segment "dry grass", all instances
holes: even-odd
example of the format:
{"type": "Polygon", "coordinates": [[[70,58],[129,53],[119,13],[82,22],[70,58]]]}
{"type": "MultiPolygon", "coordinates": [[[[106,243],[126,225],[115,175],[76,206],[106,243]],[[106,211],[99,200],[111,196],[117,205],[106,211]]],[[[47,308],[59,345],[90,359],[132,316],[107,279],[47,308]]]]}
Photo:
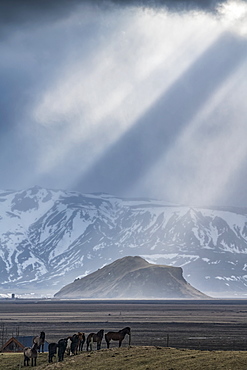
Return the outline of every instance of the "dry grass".
{"type": "MultiPolygon", "coordinates": [[[[79,355],[71,357],[66,357],[63,362],[58,363],[56,357],[53,364],[47,364],[47,354],[40,354],[37,360],[37,370],[42,369],[53,370],[51,369],[78,370],[101,370],[110,369],[127,370],[125,369],[146,370],[160,369],[169,370],[208,370],[212,369],[237,370],[246,370],[247,356],[247,352],[243,351],[209,351],[189,350],[149,346],[132,346],[129,348],[120,348],[105,349],[98,351],[94,351],[89,353],[85,352],[79,355]]],[[[23,354],[9,354],[5,353],[0,355],[0,370],[14,370],[23,369],[23,354]]]]}

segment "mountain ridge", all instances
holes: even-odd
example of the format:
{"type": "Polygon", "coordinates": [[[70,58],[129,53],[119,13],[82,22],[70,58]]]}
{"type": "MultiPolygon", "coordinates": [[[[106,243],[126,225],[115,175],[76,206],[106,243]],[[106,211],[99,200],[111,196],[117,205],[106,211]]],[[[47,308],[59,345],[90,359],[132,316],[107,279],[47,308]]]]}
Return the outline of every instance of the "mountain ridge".
{"type": "Polygon", "coordinates": [[[159,200],[119,198],[109,194],[82,194],[78,192],[46,189],[38,186],[29,189],[18,191],[0,191],[0,283],[3,291],[28,292],[33,291],[54,292],[74,279],[84,276],[122,257],[139,255],[151,263],[182,267],[187,281],[201,291],[209,295],[246,296],[247,278],[247,216],[246,209],[228,209],[202,208],[176,205],[159,200]]]}

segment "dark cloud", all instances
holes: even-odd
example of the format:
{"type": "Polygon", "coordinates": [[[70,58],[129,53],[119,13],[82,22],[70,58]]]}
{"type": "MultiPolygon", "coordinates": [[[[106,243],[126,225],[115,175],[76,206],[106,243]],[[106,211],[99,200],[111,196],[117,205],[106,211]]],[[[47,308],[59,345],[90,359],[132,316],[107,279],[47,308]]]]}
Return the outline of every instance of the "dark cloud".
{"type": "Polygon", "coordinates": [[[174,10],[195,8],[202,9],[214,10],[218,4],[226,2],[226,0],[169,0],[108,0],[104,1],[98,0],[41,0],[2,0],[0,3],[0,22],[2,26],[5,24],[19,22],[17,23],[36,22],[45,17],[47,19],[51,21],[57,19],[62,16],[69,15],[72,10],[77,6],[83,4],[88,4],[107,8],[113,4],[123,6],[127,5],[128,6],[132,5],[146,7],[166,7],[174,10]]]}
{"type": "Polygon", "coordinates": [[[135,0],[113,0],[114,3],[121,4],[126,4],[130,5],[133,4],[142,6],[153,7],[162,7],[160,6],[167,7],[168,9],[177,10],[186,10],[194,8],[199,9],[201,9],[213,11],[217,5],[225,2],[227,0],[139,0],[141,1],[135,0]]]}
{"type": "Polygon", "coordinates": [[[73,0],[61,0],[57,1],[51,0],[21,0],[23,1],[15,0],[4,0],[0,2],[0,21],[2,26],[5,24],[19,22],[17,23],[35,22],[41,18],[45,17],[51,20],[54,20],[60,17],[69,13],[78,2],[79,1],[73,0]]]}

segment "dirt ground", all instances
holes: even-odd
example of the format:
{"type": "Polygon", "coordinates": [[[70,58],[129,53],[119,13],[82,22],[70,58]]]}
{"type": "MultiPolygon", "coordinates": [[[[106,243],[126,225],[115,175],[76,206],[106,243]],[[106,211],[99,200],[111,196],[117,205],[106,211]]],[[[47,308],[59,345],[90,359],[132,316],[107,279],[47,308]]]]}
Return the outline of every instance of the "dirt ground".
{"type": "MultiPolygon", "coordinates": [[[[170,347],[179,349],[214,350],[224,350],[245,351],[247,347],[247,300],[207,300],[203,301],[179,300],[145,301],[66,301],[44,300],[15,300],[0,300],[0,345],[12,336],[16,336],[16,331],[21,335],[38,335],[41,331],[45,331],[47,342],[55,341],[81,331],[87,334],[103,329],[106,331],[119,330],[126,326],[130,326],[132,331],[131,342],[132,346],[153,346],[170,347]]],[[[127,336],[123,343],[124,347],[129,345],[127,336]]],[[[117,343],[113,341],[111,348],[117,347],[117,343]]],[[[101,348],[107,348],[104,339],[101,348]]]]}

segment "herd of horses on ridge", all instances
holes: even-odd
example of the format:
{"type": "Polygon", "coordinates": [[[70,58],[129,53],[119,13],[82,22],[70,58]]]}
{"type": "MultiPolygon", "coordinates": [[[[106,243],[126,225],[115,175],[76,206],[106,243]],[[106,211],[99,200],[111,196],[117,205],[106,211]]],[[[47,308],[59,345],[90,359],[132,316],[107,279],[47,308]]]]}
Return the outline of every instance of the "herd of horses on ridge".
{"type": "MultiPolygon", "coordinates": [[[[53,358],[56,354],[59,362],[64,360],[65,353],[72,356],[77,354],[83,350],[84,343],[86,342],[86,351],[93,351],[93,343],[97,343],[97,350],[101,350],[101,345],[104,335],[104,330],[102,329],[95,333],[91,333],[86,337],[84,333],[80,332],[69,337],[60,339],[57,343],[55,342],[49,343],[48,348],[48,361],[49,363],[53,362],[53,358]]],[[[31,361],[31,366],[36,366],[37,356],[38,358],[38,352],[44,352],[45,332],[42,331],[39,336],[33,337],[33,343],[32,347],[25,347],[23,351],[24,351],[24,366],[29,366],[29,362],[31,361]]],[[[105,334],[105,339],[108,349],[110,346],[110,340],[118,341],[120,347],[126,335],[129,335],[129,346],[131,342],[131,331],[130,327],[126,327],[116,332],[112,331],[105,334]]]]}

